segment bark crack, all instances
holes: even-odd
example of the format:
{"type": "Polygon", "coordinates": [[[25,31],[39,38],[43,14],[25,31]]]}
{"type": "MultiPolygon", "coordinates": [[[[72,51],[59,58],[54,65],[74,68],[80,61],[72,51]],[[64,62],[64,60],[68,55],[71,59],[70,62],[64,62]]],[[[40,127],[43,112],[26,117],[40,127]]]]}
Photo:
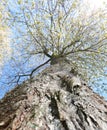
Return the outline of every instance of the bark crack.
{"type": "Polygon", "coordinates": [[[61,120],[60,115],[59,108],[58,107],[57,100],[58,98],[60,102],[59,95],[59,91],[56,95],[56,92],[55,95],[52,95],[52,93],[50,98],[51,102],[49,106],[51,107],[51,111],[52,115],[54,118],[54,119],[58,119],[65,130],[69,130],[66,120],[61,120]],[[56,98],[57,98],[57,99],[56,100],[56,98]]]}
{"type": "Polygon", "coordinates": [[[91,116],[89,116],[91,120],[95,126],[99,127],[98,122],[97,124],[97,120],[96,122],[91,116]]]}
{"type": "Polygon", "coordinates": [[[60,119],[60,114],[58,108],[57,102],[54,96],[51,94],[51,98],[50,96],[51,102],[49,106],[51,107],[51,111],[52,115],[55,119],[60,119]]]}
{"type": "Polygon", "coordinates": [[[69,130],[66,120],[62,120],[64,121],[61,121],[61,123],[65,130],[69,130]]]}

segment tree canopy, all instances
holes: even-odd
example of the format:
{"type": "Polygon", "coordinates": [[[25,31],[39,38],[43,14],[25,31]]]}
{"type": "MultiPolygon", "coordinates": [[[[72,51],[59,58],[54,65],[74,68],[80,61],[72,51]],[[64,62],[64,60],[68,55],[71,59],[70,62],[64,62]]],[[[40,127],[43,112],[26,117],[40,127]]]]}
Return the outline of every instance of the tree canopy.
{"type": "Polygon", "coordinates": [[[10,56],[11,52],[11,48],[9,43],[10,43],[9,35],[10,33],[9,27],[7,25],[5,21],[5,18],[8,18],[6,16],[7,14],[5,10],[5,8],[3,4],[1,2],[0,7],[0,75],[2,71],[2,68],[5,60],[6,61],[10,56]]]}
{"type": "MultiPolygon", "coordinates": [[[[9,12],[8,19],[8,25],[12,30],[16,34],[12,36],[12,45],[14,49],[13,53],[14,57],[13,58],[15,62],[20,61],[22,65],[25,63],[30,65],[33,70],[32,73],[37,69],[33,68],[36,61],[36,59],[43,58],[52,60],[52,58],[60,57],[64,57],[70,61],[71,67],[76,68],[83,78],[88,78],[86,79],[97,77],[105,74],[104,71],[105,67],[107,67],[107,11],[107,7],[106,3],[102,8],[92,9],[89,4],[85,2],[87,0],[13,0],[15,1],[9,0],[6,5],[7,12],[9,12]],[[34,58],[33,63],[31,62],[32,57],[34,58]]],[[[28,71],[23,70],[19,70],[18,76],[22,75],[29,76],[28,71]]]]}

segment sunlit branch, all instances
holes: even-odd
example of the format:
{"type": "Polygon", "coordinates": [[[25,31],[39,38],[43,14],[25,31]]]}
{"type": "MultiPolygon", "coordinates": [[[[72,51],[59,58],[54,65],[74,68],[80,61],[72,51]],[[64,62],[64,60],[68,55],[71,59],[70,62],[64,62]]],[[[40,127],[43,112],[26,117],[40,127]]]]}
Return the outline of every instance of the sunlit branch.
{"type": "Polygon", "coordinates": [[[28,22],[27,22],[24,10],[23,9],[23,13],[25,21],[25,22],[28,28],[30,33],[36,42],[37,43],[41,46],[41,44],[36,38],[33,34],[29,27],[28,22]]]}

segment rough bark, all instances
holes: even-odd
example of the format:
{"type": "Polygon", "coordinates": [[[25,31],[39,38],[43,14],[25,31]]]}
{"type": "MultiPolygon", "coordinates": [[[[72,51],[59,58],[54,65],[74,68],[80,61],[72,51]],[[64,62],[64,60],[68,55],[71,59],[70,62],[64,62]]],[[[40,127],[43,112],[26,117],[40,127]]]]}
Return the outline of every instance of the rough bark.
{"type": "Polygon", "coordinates": [[[107,130],[107,102],[101,97],[97,94],[93,92],[93,90],[76,75],[72,73],[71,68],[69,65],[65,64],[54,64],[56,65],[52,65],[31,80],[25,81],[22,85],[18,86],[10,92],[6,94],[6,95],[0,102],[0,130],[107,130]],[[76,82],[77,79],[77,84],[76,82]]]}

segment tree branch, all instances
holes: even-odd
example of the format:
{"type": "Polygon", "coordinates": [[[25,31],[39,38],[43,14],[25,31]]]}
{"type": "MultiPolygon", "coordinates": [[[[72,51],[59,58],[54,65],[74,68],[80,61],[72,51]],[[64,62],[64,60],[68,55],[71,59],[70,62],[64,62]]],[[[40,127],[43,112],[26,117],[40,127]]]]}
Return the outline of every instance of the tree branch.
{"type": "Polygon", "coordinates": [[[32,77],[34,72],[36,71],[43,66],[48,63],[51,59],[48,60],[42,64],[32,70],[31,73],[25,74],[20,74],[16,75],[12,81],[14,81],[17,77],[17,79],[16,83],[19,84],[19,82],[22,76],[23,77],[30,77],[31,80],[32,77]]]}

